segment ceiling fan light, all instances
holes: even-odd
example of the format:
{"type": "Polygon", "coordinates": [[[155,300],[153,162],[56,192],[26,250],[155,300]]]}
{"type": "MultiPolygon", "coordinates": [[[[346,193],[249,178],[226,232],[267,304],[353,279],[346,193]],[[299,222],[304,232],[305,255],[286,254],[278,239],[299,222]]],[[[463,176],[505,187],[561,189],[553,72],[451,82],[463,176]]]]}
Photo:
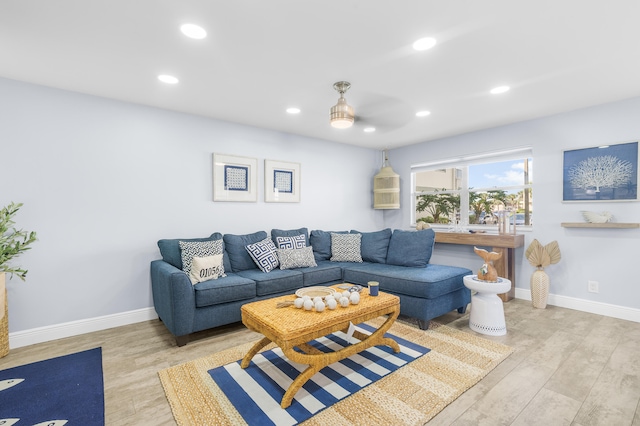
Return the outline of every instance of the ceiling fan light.
{"type": "Polygon", "coordinates": [[[342,81],[334,84],[334,89],[340,93],[340,97],[336,105],[332,106],[330,112],[330,123],[332,127],[340,129],[350,128],[354,122],[354,109],[349,105],[344,97],[344,93],[349,89],[350,83],[342,81]]]}
{"type": "Polygon", "coordinates": [[[348,128],[352,126],[354,121],[354,112],[352,107],[348,105],[345,98],[341,97],[338,101],[338,103],[331,108],[330,122],[332,127],[341,129],[348,128]]]}

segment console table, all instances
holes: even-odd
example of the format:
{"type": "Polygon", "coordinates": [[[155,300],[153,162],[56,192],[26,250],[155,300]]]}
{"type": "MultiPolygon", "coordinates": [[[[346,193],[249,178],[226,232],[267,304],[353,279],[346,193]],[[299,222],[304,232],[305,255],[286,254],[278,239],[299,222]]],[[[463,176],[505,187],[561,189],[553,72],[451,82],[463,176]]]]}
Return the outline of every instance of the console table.
{"type": "Polygon", "coordinates": [[[498,260],[494,261],[494,265],[497,271],[499,277],[506,277],[511,283],[511,287],[509,291],[498,295],[502,301],[509,301],[515,297],[515,284],[516,280],[515,259],[515,249],[524,245],[524,234],[497,234],[475,233],[435,232],[435,243],[453,244],[486,247],[491,247],[491,251],[502,253],[502,257],[498,260]]]}

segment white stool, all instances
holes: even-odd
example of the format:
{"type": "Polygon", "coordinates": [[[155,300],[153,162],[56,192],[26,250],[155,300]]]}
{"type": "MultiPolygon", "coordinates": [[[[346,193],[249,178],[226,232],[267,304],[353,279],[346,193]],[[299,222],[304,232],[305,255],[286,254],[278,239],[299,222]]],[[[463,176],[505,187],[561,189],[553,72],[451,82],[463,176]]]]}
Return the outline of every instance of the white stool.
{"type": "Polygon", "coordinates": [[[511,290],[511,284],[510,280],[498,277],[498,282],[491,282],[479,280],[476,275],[468,275],[463,278],[465,286],[471,290],[477,292],[472,295],[471,302],[471,310],[469,323],[469,327],[476,332],[488,335],[497,336],[505,335],[507,330],[504,315],[503,302],[497,295],[511,290]]]}

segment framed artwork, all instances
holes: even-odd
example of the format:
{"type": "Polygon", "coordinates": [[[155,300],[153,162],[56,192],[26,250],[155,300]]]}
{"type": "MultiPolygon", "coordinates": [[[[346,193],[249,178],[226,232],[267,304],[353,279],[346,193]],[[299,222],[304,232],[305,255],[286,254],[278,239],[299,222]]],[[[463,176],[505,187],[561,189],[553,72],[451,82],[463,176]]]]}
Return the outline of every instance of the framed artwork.
{"type": "Polygon", "coordinates": [[[213,153],[213,175],[214,201],[257,202],[257,159],[252,158],[213,153]]]}
{"type": "Polygon", "coordinates": [[[626,143],[564,151],[563,168],[563,201],[568,202],[623,201],[638,201],[637,187],[638,181],[638,141],[626,143]]]}
{"type": "Polygon", "coordinates": [[[270,160],[265,160],[265,202],[300,202],[300,163],[294,163],[270,160]]]}

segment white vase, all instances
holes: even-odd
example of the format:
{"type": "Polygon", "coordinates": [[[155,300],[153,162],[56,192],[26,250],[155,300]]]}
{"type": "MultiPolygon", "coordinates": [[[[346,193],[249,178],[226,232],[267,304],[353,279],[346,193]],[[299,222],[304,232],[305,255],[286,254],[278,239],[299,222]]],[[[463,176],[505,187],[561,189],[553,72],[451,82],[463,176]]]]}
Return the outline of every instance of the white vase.
{"type": "Polygon", "coordinates": [[[538,269],[532,274],[530,282],[531,293],[532,303],[534,308],[545,309],[547,304],[547,300],[549,292],[549,278],[543,269],[538,269]]]}

